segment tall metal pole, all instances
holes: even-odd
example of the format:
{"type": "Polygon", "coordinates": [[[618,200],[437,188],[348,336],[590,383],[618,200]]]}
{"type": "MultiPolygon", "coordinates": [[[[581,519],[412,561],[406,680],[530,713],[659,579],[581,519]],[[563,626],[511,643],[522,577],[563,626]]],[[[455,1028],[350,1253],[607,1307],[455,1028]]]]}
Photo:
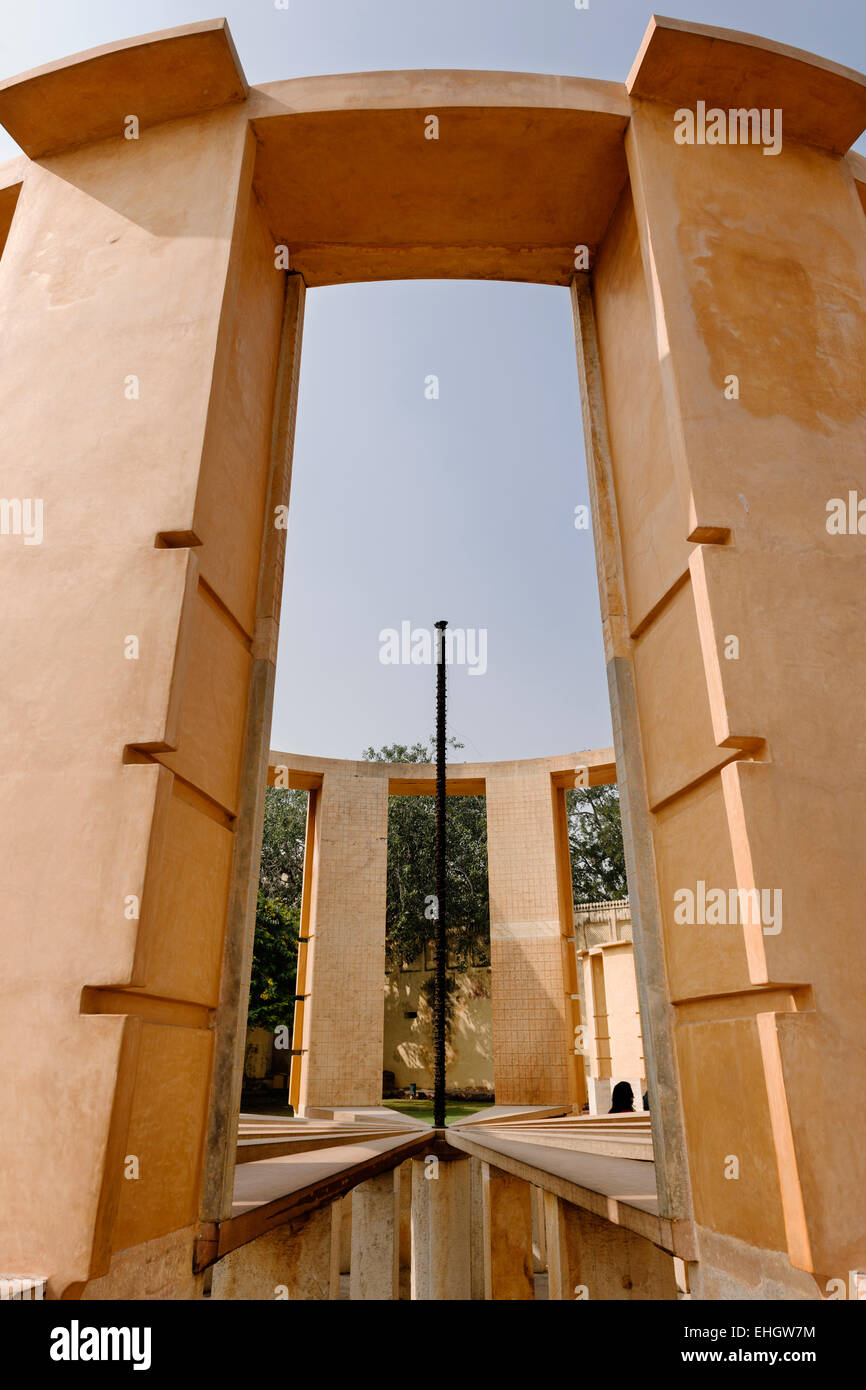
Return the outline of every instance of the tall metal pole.
{"type": "Polygon", "coordinates": [[[433,1026],[434,1062],[434,1127],[440,1128],[445,1126],[445,1100],[446,1066],[445,1056],[446,972],[447,955],[446,932],[446,685],[445,634],[447,620],[436,621],[437,636],[436,651],[437,673],[436,752],[436,889],[437,903],[433,1026]]]}

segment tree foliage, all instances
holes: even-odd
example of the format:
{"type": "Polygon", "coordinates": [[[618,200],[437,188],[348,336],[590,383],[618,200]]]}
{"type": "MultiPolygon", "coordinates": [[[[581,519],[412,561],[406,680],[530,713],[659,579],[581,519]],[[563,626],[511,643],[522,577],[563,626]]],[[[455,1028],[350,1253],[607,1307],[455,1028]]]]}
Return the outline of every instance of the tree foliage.
{"type": "Polygon", "coordinates": [[[308,794],[298,790],[267,788],[266,795],[259,887],[265,896],[300,912],[303,874],[308,794]]]}
{"type": "Polygon", "coordinates": [[[628,888],[622,835],[619,793],[615,784],[575,789],[566,793],[574,902],[579,903],[617,900],[628,895],[628,888]]]}
{"type": "Polygon", "coordinates": [[[299,911],[280,900],[266,897],[260,888],[258,895],[248,1020],[249,1027],[275,1028],[282,1024],[292,1028],[297,970],[299,911]]]}
{"type": "MultiPolygon", "coordinates": [[[[386,939],[390,964],[415,960],[435,934],[435,800],[433,796],[393,796],[389,800],[386,939]]],[[[466,966],[487,950],[489,939],[486,807],[484,796],[449,796],[447,802],[447,906],[449,954],[456,967],[466,966]]],[[[368,747],[363,754],[366,761],[432,763],[435,759],[435,743],[388,744],[377,750],[368,747]]],[[[463,746],[454,740],[449,740],[450,749],[459,750],[463,746]]]]}
{"type": "Polygon", "coordinates": [[[291,1028],[294,1008],[306,825],[307,794],[301,791],[267,788],[266,796],[248,1020],[248,1026],[269,1028],[285,1024],[291,1028]]]}

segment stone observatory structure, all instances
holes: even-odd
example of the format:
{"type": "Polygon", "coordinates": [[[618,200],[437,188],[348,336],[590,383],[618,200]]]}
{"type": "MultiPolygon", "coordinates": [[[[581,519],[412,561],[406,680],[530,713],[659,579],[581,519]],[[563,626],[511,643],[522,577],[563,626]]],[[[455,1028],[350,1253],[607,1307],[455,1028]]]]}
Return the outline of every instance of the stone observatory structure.
{"type": "Polygon", "coordinates": [[[24,153],[0,170],[3,652],[2,811],[3,954],[0,1272],[54,1298],[225,1297],[334,1297],[338,1229],[352,1197],[351,1296],[393,1297],[402,1260],[414,1298],[526,1297],[542,1243],[553,1297],[640,1297],[825,1297],[831,1280],[855,1292],[866,1269],[866,1064],[864,892],[866,605],[866,162],[850,150],[866,126],[866,79],[856,72],[754,36],[654,18],[626,82],[465,71],[384,72],[247,85],[223,20],[111,44],[0,84],[0,119],[24,153]],[[560,285],[572,294],[588,465],[615,742],[609,773],[621,788],[650,1116],[579,1120],[571,1039],[525,1003],[566,987],[557,973],[564,885],[557,796],[605,758],[483,773],[490,821],[542,886],[535,898],[501,865],[499,1055],[517,1040],[498,1114],[441,1134],[382,1115],[375,1095],[342,1094],[340,991],[355,990],[363,1019],[383,972],[354,976],[326,942],[351,903],[333,845],[380,837],[393,770],[285,763],[314,804],[308,847],[309,986],[304,1115],[273,1126],[237,1121],[263,802],[269,734],[305,288],[412,276],[490,278],[560,285]],[[439,1158],[440,1181],[424,1182],[424,1156],[439,1158]]]}

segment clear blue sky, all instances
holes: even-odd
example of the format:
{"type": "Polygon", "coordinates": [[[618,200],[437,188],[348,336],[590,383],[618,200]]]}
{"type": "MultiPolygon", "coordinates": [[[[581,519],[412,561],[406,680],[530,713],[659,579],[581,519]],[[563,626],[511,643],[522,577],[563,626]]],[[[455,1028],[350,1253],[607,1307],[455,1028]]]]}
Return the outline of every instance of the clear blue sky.
{"type": "MultiPolygon", "coordinates": [[[[319,289],[309,292],[272,747],[355,758],[365,745],[425,738],[433,726],[433,669],[380,664],[378,633],[407,619],[420,628],[444,616],[455,627],[487,629],[488,670],[482,677],[451,668],[450,724],[470,759],[525,757],[608,745],[611,735],[591,539],[573,526],[574,507],[588,500],[568,291],[549,287],[467,282],[404,282],[319,289]],[[425,377],[440,377],[440,399],[424,399],[425,377]],[[320,542],[328,533],[327,565],[320,542]]],[[[301,75],[402,68],[489,68],[625,80],[652,11],[646,0],[591,0],[588,12],[565,0],[294,0],[283,11],[270,0],[245,0],[216,7],[178,0],[1,0],[0,76],[6,76],[107,41],[226,14],[249,82],[259,83],[301,75]]],[[[860,0],[691,0],[664,5],[665,14],[764,35],[858,68],[866,69],[866,2],[860,0]]],[[[0,131],[0,160],[16,155],[17,147],[0,131]]]]}

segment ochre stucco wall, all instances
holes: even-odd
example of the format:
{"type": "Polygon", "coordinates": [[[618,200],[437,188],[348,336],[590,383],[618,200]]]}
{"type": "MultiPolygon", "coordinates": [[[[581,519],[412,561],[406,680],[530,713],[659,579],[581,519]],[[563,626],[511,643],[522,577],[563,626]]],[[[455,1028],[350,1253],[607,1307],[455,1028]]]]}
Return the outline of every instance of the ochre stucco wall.
{"type": "MultiPolygon", "coordinates": [[[[26,153],[0,177],[0,311],[6,495],[44,501],[43,543],[4,534],[3,935],[3,1108],[17,1118],[0,1139],[0,1168],[9,1182],[0,1231],[6,1272],[49,1276],[49,1295],[129,1288],[135,1248],[154,1256],[153,1296],[176,1296],[199,1220],[220,1215],[229,1197],[279,607],[282,540],[270,525],[274,503],[287,502],[304,283],[413,275],[491,276],[573,286],[605,634],[662,1214],[698,1227],[701,1296],[814,1291],[866,1263],[862,1235],[849,1218],[865,1187],[863,1003],[866,951],[860,921],[866,744],[855,693],[864,685],[862,536],[827,534],[826,501],[864,486],[866,228],[863,163],[845,153],[866,126],[866,81],[856,73],[768,42],[678,21],[654,20],[626,85],[520,74],[426,73],[298,80],[248,92],[222,21],[80,55],[3,86],[0,117],[26,153]],[[783,109],[784,148],[768,159],[757,146],[677,146],[673,112],[698,100],[783,109]],[[698,882],[782,891],[784,929],[684,927],[673,918],[673,894],[698,882]],[[429,184],[418,178],[424,114],[434,109],[462,135],[429,184]],[[289,278],[273,262],[278,237],[298,256],[289,278]],[[342,133],[358,155],[348,204],[342,133]],[[593,273],[574,276],[573,246],[587,244],[593,273]],[[388,243],[368,243],[386,198],[388,243]],[[127,112],[140,113],[141,139],[123,139],[127,112]],[[742,1158],[739,1182],[724,1179],[727,1153],[742,1158]],[[739,637],[739,659],[723,658],[726,635],[739,637]],[[724,398],[727,374],[739,376],[739,399],[724,398]],[[832,924],[831,940],[815,945],[816,922],[832,924]],[[138,1158],[139,1178],[122,1177],[127,1155],[138,1158]],[[45,873],[46,843],[64,878],[45,873]]],[[[495,842],[520,844],[520,823],[490,783],[493,942],[504,982],[493,1033],[514,1078],[532,1082],[525,1050],[571,1026],[553,980],[568,982],[557,784],[525,789],[552,832],[526,858],[539,890],[529,904],[495,842]],[[536,995],[527,1013],[516,982],[525,954],[536,995]]],[[[549,1057],[540,1080],[565,1094],[575,1067],[549,1057]]],[[[323,873],[319,923],[347,910],[323,873]]],[[[332,982],[321,941],[310,953],[311,977],[332,982]]],[[[362,813],[378,825],[387,799],[378,786],[362,813]]],[[[369,946],[370,983],[381,990],[382,964],[369,946]]],[[[326,771],[318,831],[330,834],[326,771]]]]}
{"type": "MultiPolygon", "coordinates": [[[[492,1034],[491,971],[489,966],[470,966],[463,970],[448,971],[454,990],[446,1044],[447,1091],[494,1092],[494,1064],[492,1034]]],[[[433,1084],[433,1058],[429,996],[421,997],[422,986],[433,979],[432,971],[423,968],[423,960],[413,963],[417,968],[390,973],[386,978],[385,993],[383,1069],[393,1071],[396,1089],[405,1089],[414,1081],[420,1089],[431,1089],[433,1084]],[[417,1014],[415,1019],[405,1018],[407,1012],[417,1014]]]]}
{"type": "MultiPolygon", "coordinates": [[[[866,962],[856,900],[863,883],[856,856],[866,809],[860,774],[866,748],[855,703],[841,693],[866,675],[850,637],[855,590],[865,562],[858,538],[828,536],[826,502],[862,482],[864,386],[866,226],[848,169],[835,152],[808,146],[791,133],[815,118],[814,144],[824,143],[817,107],[779,77],[764,86],[784,108],[787,135],[780,155],[767,158],[756,146],[688,147],[672,141],[675,109],[693,103],[686,77],[669,68],[663,100],[639,73],[630,83],[636,102],[625,143],[631,178],[594,271],[594,298],[626,601],[623,655],[632,665],[646,792],[643,813],[652,837],[667,985],[673,1010],[679,1085],[695,1219],[724,1275],[709,1276],[703,1291],[755,1290],[753,1249],[783,1252],[797,1268],[815,1271],[817,1291],[863,1258],[862,1235],[849,1223],[861,1177],[844,1117],[866,1097],[854,979],[863,980],[866,962]],[[702,880],[713,887],[780,890],[784,905],[782,929],[677,923],[674,894],[702,880]],[[815,923],[833,919],[833,950],[815,940],[815,923]],[[727,1155],[739,1156],[740,1180],[725,1178],[727,1155]],[[739,400],[725,398],[727,374],[739,377],[739,400]],[[738,660],[723,655],[730,634],[740,639],[738,660]]],[[[734,73],[699,66],[720,106],[734,105],[734,73]]]]}

